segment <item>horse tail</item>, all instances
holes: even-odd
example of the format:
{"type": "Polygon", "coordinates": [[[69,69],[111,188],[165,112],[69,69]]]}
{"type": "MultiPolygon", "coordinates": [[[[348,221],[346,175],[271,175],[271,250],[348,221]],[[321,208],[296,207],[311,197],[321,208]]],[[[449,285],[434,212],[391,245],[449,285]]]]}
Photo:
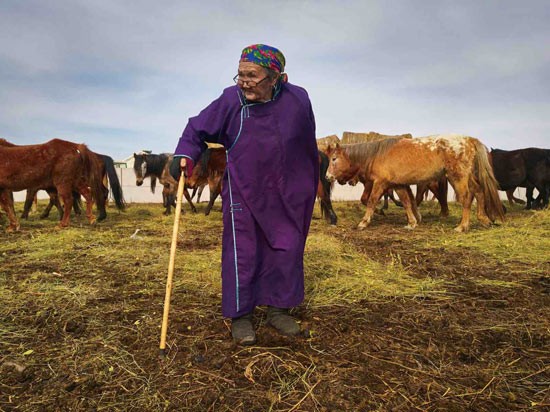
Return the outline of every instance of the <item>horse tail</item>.
{"type": "Polygon", "coordinates": [[[319,151],[320,169],[320,173],[319,178],[322,188],[322,196],[320,200],[321,213],[325,220],[331,224],[336,225],[337,221],[337,218],[332,208],[331,199],[331,193],[332,187],[331,182],[327,179],[326,175],[329,165],[329,160],[327,155],[323,152],[319,151]]]}
{"type": "Polygon", "coordinates": [[[207,148],[201,155],[200,159],[199,160],[200,168],[198,176],[197,176],[199,180],[205,180],[208,178],[209,174],[208,165],[210,161],[212,150],[211,148],[207,148]]]}
{"type": "Polygon", "coordinates": [[[125,210],[126,204],[123,195],[122,188],[115,168],[113,159],[107,155],[101,155],[105,167],[105,171],[108,177],[109,182],[112,195],[115,201],[116,206],[118,210],[125,210]]]}
{"type": "Polygon", "coordinates": [[[498,193],[499,186],[493,172],[486,147],[478,140],[474,138],[475,150],[475,156],[474,160],[475,164],[476,176],[481,187],[485,201],[487,215],[492,220],[498,217],[502,221],[504,221],[504,209],[498,193]]]}
{"type": "Polygon", "coordinates": [[[103,166],[98,155],[90,150],[88,148],[85,144],[79,144],[78,149],[83,160],[84,166],[84,176],[87,181],[90,188],[92,196],[101,215],[103,216],[105,212],[105,200],[103,190],[103,166]]]}

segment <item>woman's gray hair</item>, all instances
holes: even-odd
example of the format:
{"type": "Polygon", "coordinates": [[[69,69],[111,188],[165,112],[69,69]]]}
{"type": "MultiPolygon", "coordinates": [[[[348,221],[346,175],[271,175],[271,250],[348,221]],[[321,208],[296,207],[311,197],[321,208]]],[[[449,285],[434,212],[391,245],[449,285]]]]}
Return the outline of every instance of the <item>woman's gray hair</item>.
{"type": "Polygon", "coordinates": [[[276,71],[270,68],[264,67],[266,73],[270,80],[276,79],[279,75],[280,74],[276,71]]]}

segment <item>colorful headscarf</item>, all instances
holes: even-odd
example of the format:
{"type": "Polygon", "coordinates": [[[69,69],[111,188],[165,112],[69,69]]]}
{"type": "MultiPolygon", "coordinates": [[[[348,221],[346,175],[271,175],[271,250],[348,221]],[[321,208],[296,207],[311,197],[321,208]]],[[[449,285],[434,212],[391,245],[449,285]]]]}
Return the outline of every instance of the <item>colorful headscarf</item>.
{"type": "Polygon", "coordinates": [[[274,47],[262,44],[255,44],[244,48],[241,54],[240,62],[251,62],[273,70],[279,73],[283,73],[286,62],[285,58],[281,51],[274,47]]]}

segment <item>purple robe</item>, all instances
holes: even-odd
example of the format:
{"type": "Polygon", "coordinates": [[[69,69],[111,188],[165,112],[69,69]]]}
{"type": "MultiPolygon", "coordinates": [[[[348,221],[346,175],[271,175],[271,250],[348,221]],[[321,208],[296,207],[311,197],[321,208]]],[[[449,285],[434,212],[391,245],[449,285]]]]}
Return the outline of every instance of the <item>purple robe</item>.
{"type": "Polygon", "coordinates": [[[195,164],[206,147],[205,141],[223,144],[226,149],[227,165],[222,186],[223,237],[222,244],[222,314],[233,318],[249,313],[259,304],[285,308],[297,306],[304,300],[304,287],[303,254],[315,200],[319,176],[319,165],[313,112],[306,90],[285,82],[271,101],[263,103],[248,103],[237,86],[230,87],[196,117],[190,118],[175,151],[175,156],[189,157],[195,164]]]}

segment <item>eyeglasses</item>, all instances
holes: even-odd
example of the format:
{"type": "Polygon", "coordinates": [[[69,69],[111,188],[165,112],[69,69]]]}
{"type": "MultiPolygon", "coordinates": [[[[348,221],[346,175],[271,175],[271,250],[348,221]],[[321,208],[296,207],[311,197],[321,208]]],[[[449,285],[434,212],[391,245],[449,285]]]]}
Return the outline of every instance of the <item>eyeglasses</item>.
{"type": "Polygon", "coordinates": [[[234,82],[240,86],[244,85],[245,84],[249,86],[250,87],[255,87],[270,77],[268,76],[267,76],[262,79],[258,81],[254,80],[246,80],[239,78],[239,77],[238,73],[233,79],[234,82]]]}

